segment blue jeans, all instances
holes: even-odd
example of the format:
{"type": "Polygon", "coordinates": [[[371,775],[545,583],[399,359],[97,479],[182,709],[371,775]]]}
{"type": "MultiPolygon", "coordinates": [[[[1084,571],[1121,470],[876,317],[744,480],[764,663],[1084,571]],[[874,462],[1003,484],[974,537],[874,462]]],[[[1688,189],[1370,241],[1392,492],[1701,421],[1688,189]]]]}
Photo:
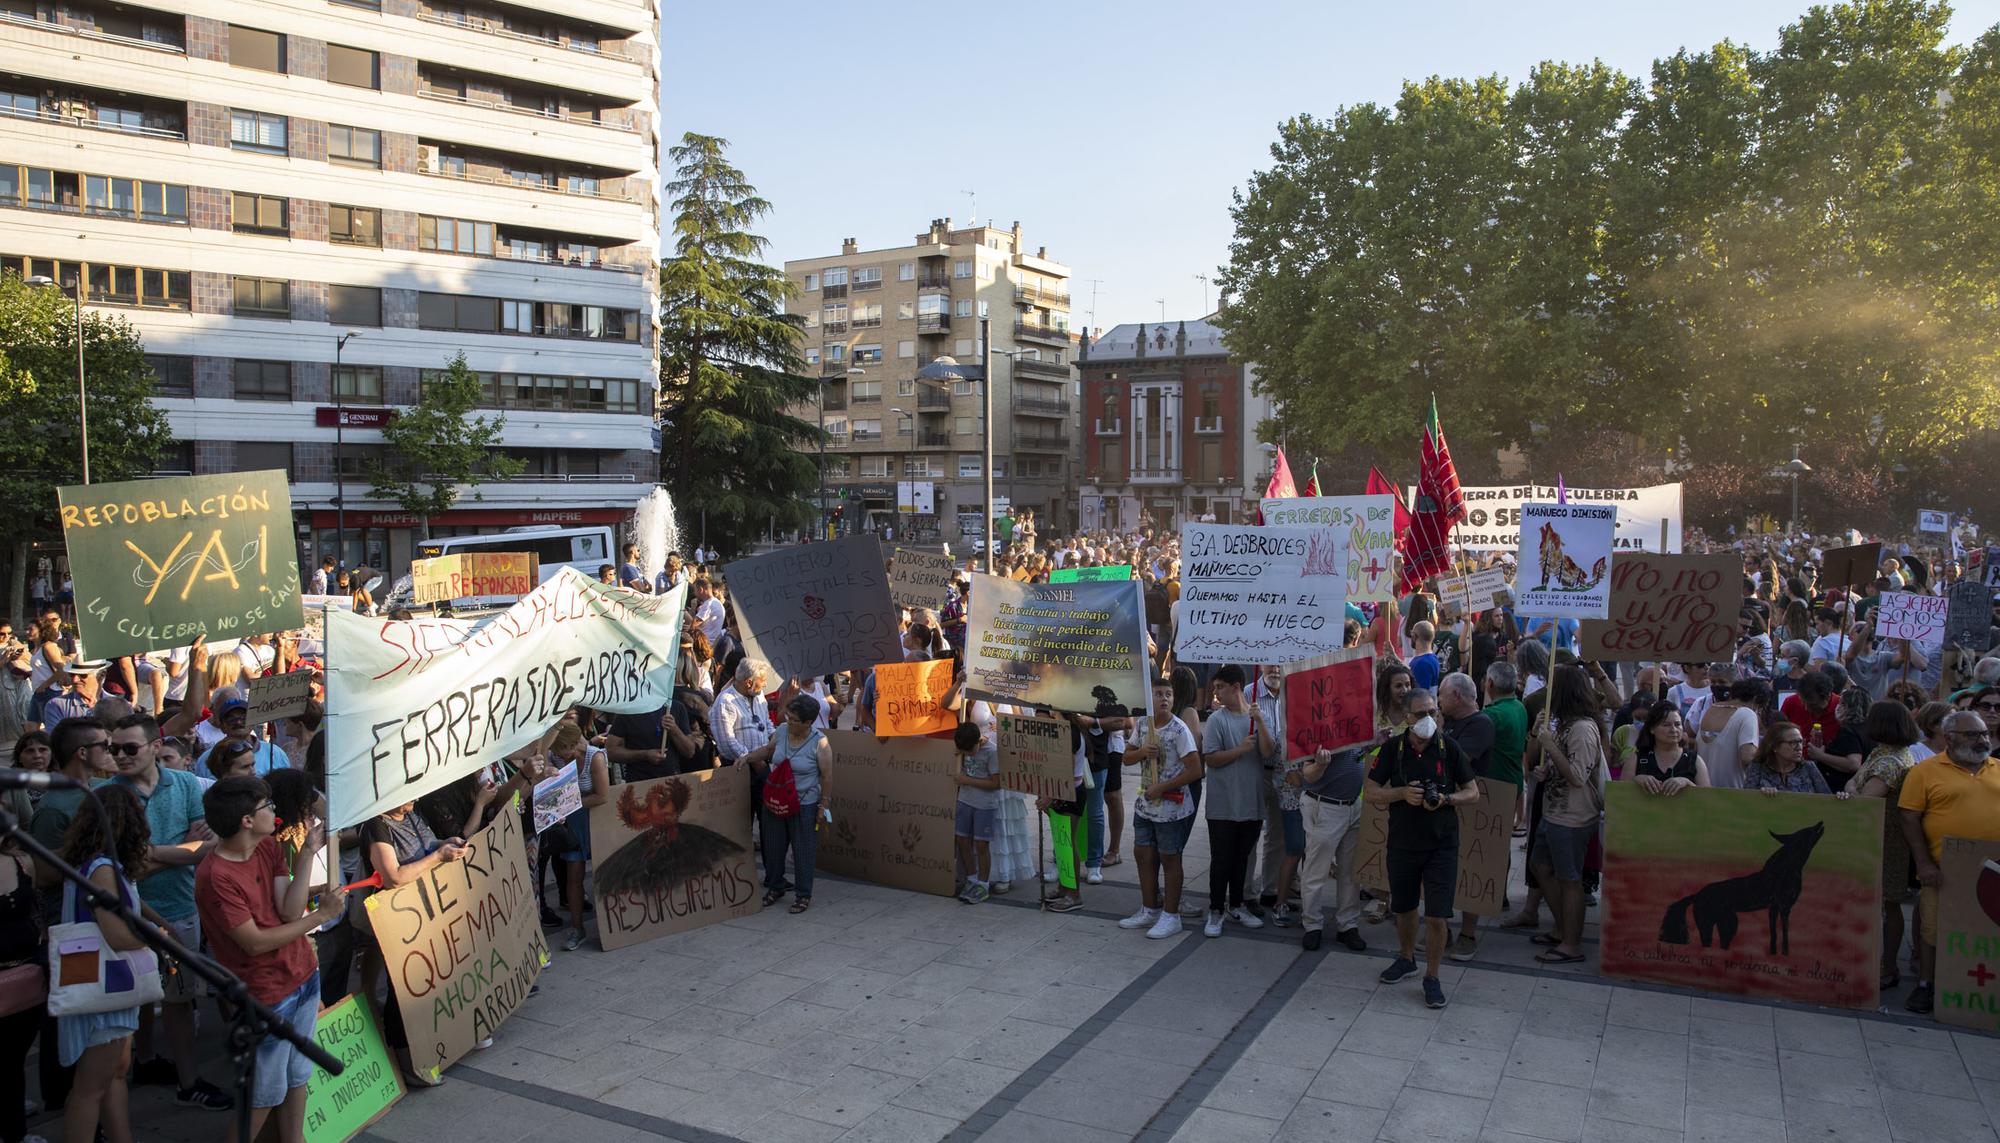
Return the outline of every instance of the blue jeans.
{"type": "MultiPolygon", "coordinates": [[[[253,1108],[274,1108],[283,1103],[290,1089],[306,1087],[316,1066],[292,1044],[269,1034],[255,1048],[255,1071],[250,1102],[253,1108]]],[[[313,1041],[319,1009],[321,988],[320,976],[317,970],[289,996],[271,1007],[277,1016],[308,1041],[313,1041]]]]}
{"type": "Polygon", "coordinates": [[[795,894],[800,899],[812,897],[817,844],[818,802],[801,803],[799,813],[787,818],[778,818],[760,807],[762,850],[765,867],[764,886],[768,892],[782,892],[786,885],[785,864],[787,849],[791,851],[796,873],[795,894]]]}
{"type": "Polygon", "coordinates": [[[1095,868],[1101,865],[1105,850],[1107,822],[1104,784],[1109,773],[1107,769],[1093,769],[1091,771],[1093,784],[1086,793],[1086,814],[1088,822],[1088,840],[1086,848],[1085,863],[1087,867],[1095,868]]]}

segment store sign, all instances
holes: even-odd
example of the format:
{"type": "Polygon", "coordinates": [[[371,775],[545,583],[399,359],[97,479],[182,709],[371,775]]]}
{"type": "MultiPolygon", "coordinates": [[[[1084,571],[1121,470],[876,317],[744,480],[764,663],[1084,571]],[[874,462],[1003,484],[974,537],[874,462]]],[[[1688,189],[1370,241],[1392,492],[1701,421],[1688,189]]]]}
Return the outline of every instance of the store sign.
{"type": "Polygon", "coordinates": [[[386,426],[395,414],[395,410],[384,408],[361,408],[342,406],[324,406],[315,408],[315,422],[318,427],[334,427],[379,429],[386,426]]]}

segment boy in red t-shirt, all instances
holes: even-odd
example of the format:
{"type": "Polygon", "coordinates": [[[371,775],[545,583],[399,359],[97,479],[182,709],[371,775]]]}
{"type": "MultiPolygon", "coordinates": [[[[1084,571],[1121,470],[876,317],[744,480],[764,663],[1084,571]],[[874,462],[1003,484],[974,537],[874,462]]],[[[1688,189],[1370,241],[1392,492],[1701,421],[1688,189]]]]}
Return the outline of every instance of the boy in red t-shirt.
{"type": "MultiPolygon", "coordinates": [[[[323,893],[318,909],[304,916],[313,859],[325,843],[324,827],[315,827],[288,866],[273,835],[277,826],[268,784],[252,775],[219,780],[203,794],[206,820],[218,841],[196,869],[196,905],[215,960],[244,981],[252,995],[309,1041],[315,1032],[320,993],[318,966],[310,934],[344,911],[344,895],[336,886],[323,893]],[[282,906],[276,898],[274,886],[282,887],[282,906]]],[[[273,1108],[279,1108],[280,1139],[287,1143],[303,1143],[306,1089],[314,1064],[289,1043],[269,1035],[257,1046],[251,1098],[251,1137],[258,1135],[273,1108]]],[[[237,1140],[232,1119],[231,1141],[237,1140]]]]}

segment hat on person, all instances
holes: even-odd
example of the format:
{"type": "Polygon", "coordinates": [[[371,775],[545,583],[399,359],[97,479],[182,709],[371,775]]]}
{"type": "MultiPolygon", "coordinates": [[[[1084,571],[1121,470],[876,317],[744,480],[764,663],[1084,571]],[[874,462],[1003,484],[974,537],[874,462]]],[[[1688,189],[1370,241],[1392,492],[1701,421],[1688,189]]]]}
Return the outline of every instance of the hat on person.
{"type": "Polygon", "coordinates": [[[219,716],[238,710],[247,709],[248,704],[246,699],[239,693],[232,691],[223,696],[215,705],[215,713],[219,716]]]}
{"type": "Polygon", "coordinates": [[[91,675],[101,673],[110,666],[109,660],[71,660],[63,669],[71,675],[91,675]]]}

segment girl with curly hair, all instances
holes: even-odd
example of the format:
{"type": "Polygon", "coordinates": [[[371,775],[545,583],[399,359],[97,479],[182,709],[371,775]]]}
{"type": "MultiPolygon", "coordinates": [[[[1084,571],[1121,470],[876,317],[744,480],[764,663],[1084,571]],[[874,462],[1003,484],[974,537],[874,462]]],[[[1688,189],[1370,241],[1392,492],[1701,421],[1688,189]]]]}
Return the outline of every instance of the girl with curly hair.
{"type": "MultiPolygon", "coordinates": [[[[57,1018],[59,1061],[75,1068],[73,1083],[64,1111],[65,1139],[90,1140],[101,1130],[108,1143],[132,1143],[127,1080],[132,1039],[139,1025],[139,1007],[57,1018]]],[[[81,871],[99,890],[118,895],[129,908],[141,909],[134,882],[145,874],[152,833],[139,798],[124,786],[108,785],[95,790],[96,800],[85,799],[79,806],[59,850],[63,861],[81,871]],[[106,852],[107,837],[116,849],[106,852]]],[[[115,914],[93,910],[79,896],[77,885],[64,883],[60,922],[95,921],[109,947],[123,952],[146,946],[115,914]]]]}

